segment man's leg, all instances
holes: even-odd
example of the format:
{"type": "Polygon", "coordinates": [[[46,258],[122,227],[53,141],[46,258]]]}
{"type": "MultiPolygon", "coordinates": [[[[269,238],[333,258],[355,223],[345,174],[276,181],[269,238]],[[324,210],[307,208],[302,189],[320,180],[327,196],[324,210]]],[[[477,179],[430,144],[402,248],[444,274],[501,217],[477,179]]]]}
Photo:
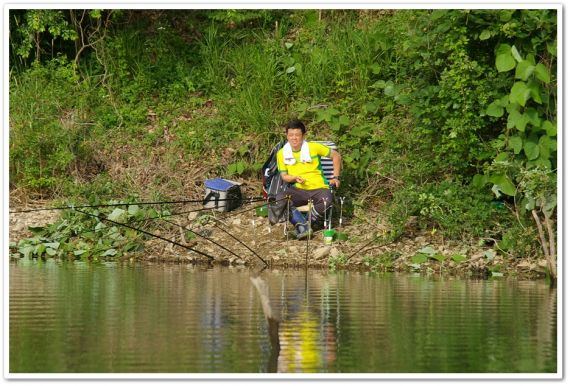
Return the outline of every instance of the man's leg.
{"type": "Polygon", "coordinates": [[[302,239],[307,237],[310,235],[311,231],[307,218],[296,208],[307,204],[309,199],[311,195],[309,191],[304,190],[290,187],[287,192],[290,196],[291,200],[290,207],[290,222],[295,226],[295,230],[297,239],[302,239]]]}

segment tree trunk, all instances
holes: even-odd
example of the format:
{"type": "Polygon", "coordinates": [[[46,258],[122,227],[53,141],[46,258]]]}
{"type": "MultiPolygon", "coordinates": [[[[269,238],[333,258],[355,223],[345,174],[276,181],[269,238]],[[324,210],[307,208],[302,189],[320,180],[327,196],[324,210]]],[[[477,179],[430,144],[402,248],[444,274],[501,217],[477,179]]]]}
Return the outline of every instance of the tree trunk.
{"type": "MultiPolygon", "coordinates": [[[[556,279],[556,271],[555,256],[551,256],[551,254],[549,250],[549,246],[548,242],[545,237],[543,226],[538,214],[534,208],[532,212],[533,217],[536,223],[539,234],[540,241],[545,257],[547,260],[548,267],[550,272],[550,276],[554,279],[556,279]]],[[[548,227],[548,221],[547,224],[548,227]]]]}

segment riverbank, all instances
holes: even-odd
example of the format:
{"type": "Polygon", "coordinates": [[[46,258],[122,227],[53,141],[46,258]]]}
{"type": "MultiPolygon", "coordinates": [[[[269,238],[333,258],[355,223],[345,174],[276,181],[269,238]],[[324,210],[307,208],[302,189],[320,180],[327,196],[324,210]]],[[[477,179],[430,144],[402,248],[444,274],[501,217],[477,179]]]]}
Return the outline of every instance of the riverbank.
{"type": "MultiPolygon", "coordinates": [[[[143,251],[128,254],[115,259],[131,261],[149,261],[199,264],[203,263],[238,266],[264,266],[263,261],[274,268],[296,268],[308,266],[312,268],[339,270],[414,272],[431,274],[461,276],[490,277],[513,276],[523,278],[537,279],[545,277],[546,259],[512,258],[495,253],[492,245],[476,240],[468,243],[447,240],[439,234],[419,229],[411,222],[405,234],[396,240],[388,240],[389,229],[376,219],[351,218],[341,230],[349,237],[344,241],[335,240],[331,245],[325,245],[322,231],[315,232],[311,239],[299,241],[287,236],[284,224],[270,225],[267,218],[255,216],[255,210],[240,212],[220,220],[218,227],[205,227],[195,232],[199,237],[193,240],[186,240],[184,232],[161,236],[213,256],[213,260],[190,250],[160,239],[150,238],[145,242],[143,251]]],[[[9,225],[9,239],[11,243],[33,236],[27,227],[38,227],[56,222],[59,217],[58,211],[35,211],[31,212],[10,214],[9,225]]],[[[22,203],[11,203],[11,211],[17,211],[49,207],[47,200],[22,203]]],[[[177,223],[182,227],[190,228],[196,219],[196,211],[177,223]]],[[[223,216],[217,212],[213,215],[223,216]]]]}

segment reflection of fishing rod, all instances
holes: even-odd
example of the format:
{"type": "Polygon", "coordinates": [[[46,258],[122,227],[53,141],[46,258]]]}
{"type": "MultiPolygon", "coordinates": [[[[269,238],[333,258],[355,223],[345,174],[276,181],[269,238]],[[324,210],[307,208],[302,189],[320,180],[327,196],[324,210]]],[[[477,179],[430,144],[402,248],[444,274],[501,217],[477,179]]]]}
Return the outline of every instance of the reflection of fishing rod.
{"type": "Polygon", "coordinates": [[[271,350],[267,366],[267,372],[277,372],[278,368],[278,360],[280,351],[279,328],[280,321],[278,315],[275,315],[271,306],[267,282],[258,276],[249,278],[259,294],[264,315],[268,323],[268,328],[271,350]]]}

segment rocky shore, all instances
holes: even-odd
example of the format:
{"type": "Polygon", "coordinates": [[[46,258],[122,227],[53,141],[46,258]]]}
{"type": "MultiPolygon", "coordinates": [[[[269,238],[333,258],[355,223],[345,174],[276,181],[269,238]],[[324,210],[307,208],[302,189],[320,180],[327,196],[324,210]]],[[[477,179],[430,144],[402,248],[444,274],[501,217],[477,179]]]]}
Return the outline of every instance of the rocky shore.
{"type": "MultiPolygon", "coordinates": [[[[496,277],[511,276],[534,279],[545,278],[546,260],[512,258],[496,253],[492,246],[476,240],[469,244],[446,240],[440,235],[424,231],[413,226],[399,239],[390,242],[385,236],[389,230],[382,226],[355,220],[349,221],[340,230],[348,236],[348,240],[336,240],[326,246],[322,231],[316,231],[310,239],[300,241],[288,236],[284,224],[270,225],[266,217],[255,216],[255,210],[222,219],[214,226],[206,225],[196,230],[197,237],[190,241],[185,239],[184,232],[161,236],[213,256],[213,261],[193,251],[156,238],[149,238],[145,243],[144,251],[121,256],[118,260],[205,264],[240,265],[256,267],[264,266],[263,260],[271,267],[290,268],[304,267],[339,270],[418,272],[418,273],[469,277],[496,277]]],[[[42,226],[57,221],[59,214],[56,210],[9,214],[9,242],[16,242],[31,235],[28,227],[42,226]]],[[[189,229],[195,222],[195,211],[183,220],[177,220],[182,229],[189,229]]],[[[36,202],[23,206],[10,207],[11,211],[44,207],[49,205],[45,202],[36,202]]]]}

